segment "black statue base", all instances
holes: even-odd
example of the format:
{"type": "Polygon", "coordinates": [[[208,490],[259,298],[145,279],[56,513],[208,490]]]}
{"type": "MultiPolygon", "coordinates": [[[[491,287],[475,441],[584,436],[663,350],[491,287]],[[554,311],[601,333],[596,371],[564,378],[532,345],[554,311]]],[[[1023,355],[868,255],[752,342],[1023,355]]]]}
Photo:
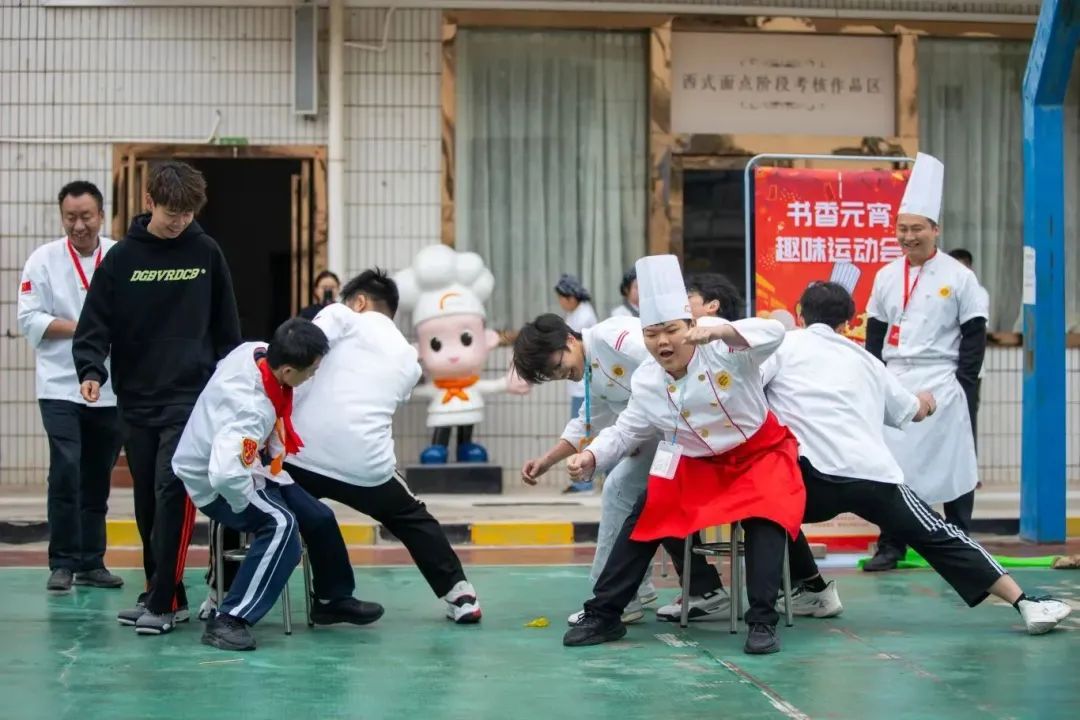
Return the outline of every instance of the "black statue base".
{"type": "Polygon", "coordinates": [[[408,465],[405,470],[406,482],[412,491],[419,494],[502,494],[502,468],[498,465],[475,463],[424,464],[408,465]]]}

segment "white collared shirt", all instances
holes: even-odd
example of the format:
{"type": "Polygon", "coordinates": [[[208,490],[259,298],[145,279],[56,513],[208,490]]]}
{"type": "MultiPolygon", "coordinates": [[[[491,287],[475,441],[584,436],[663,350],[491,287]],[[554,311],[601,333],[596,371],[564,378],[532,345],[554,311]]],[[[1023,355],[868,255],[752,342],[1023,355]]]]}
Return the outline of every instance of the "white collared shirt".
{"type": "Polygon", "coordinates": [[[800,453],[819,471],[829,475],[899,484],[904,482],[903,473],[884,441],[883,425],[902,429],[918,412],[919,400],[903,387],[894,375],[865,349],[822,324],[814,324],[805,329],[788,332],[780,349],[761,366],[768,404],[780,422],[788,426],[799,441],[800,453]]]}
{"type": "MultiPolygon", "coordinates": [[[[66,236],[38,247],[26,261],[20,281],[17,313],[20,330],[35,350],[36,398],[63,400],[86,405],[80,394],[72,352],[72,338],[46,339],[44,335],[49,325],[58,318],[78,322],[87,293],[73,261],[66,236]]],[[[88,286],[92,279],[96,265],[116,243],[109,238],[99,237],[99,249],[87,257],[77,256],[88,286]]],[[[100,397],[94,407],[111,407],[117,404],[109,381],[100,387],[100,397]]]]}
{"type": "Polygon", "coordinates": [[[283,450],[275,428],[277,421],[276,412],[264,388],[261,372],[256,362],[256,351],[265,349],[265,343],[249,342],[240,345],[219,362],[214,373],[195,404],[172,459],[173,472],[183,481],[194,504],[202,508],[221,495],[237,513],[247,506],[251,496],[267,478],[281,484],[291,484],[292,480],[284,471],[275,476],[255,455],[248,453],[245,443],[253,443],[258,450],[267,449],[272,457],[283,450]]]}
{"type": "Polygon", "coordinates": [[[882,355],[884,362],[899,361],[930,364],[935,363],[957,365],[961,335],[960,326],[971,319],[989,317],[988,296],[981,289],[974,273],[957,260],[939,250],[921,266],[908,268],[909,301],[904,310],[904,282],[906,259],[900,258],[881,268],[876,275],[867,308],[868,315],[889,325],[882,355]],[[892,345],[888,339],[894,325],[900,325],[899,346],[892,345]]]}
{"type": "Polygon", "coordinates": [[[721,454],[743,443],[761,427],[767,416],[768,410],[761,380],[760,366],[784,341],[784,327],[779,321],[753,318],[732,323],[749,345],[747,350],[735,350],[718,341],[696,348],[684,377],[676,381],[652,358],[642,364],[632,376],[630,402],[613,425],[602,431],[588,448],[595,457],[597,471],[607,471],[619,460],[655,436],[658,430],[682,447],[688,457],[706,457],[721,454]]]}
{"type": "Polygon", "coordinates": [[[313,378],[296,390],[292,423],[304,444],[300,453],[288,461],[321,475],[354,485],[369,487],[381,485],[392,478],[396,467],[395,447],[392,432],[393,416],[400,405],[407,402],[421,375],[417,352],[388,317],[373,311],[357,313],[339,302],[321,310],[314,321],[327,335],[331,347],[313,378]]]}
{"type": "MultiPolygon", "coordinates": [[[[644,340],[640,321],[632,316],[610,318],[582,332],[586,366],[592,371],[589,385],[591,425],[593,435],[614,423],[617,417],[626,407],[631,395],[631,377],[640,365],[650,359],[644,340]]],[[[560,437],[577,449],[586,435],[586,409],[583,403],[579,415],[568,422],[560,437]]]]}

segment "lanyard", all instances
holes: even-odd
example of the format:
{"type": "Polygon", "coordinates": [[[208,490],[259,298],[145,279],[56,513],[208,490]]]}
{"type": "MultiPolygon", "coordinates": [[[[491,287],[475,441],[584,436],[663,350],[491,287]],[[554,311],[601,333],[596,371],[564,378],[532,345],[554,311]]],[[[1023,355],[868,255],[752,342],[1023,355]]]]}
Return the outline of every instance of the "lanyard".
{"type": "MultiPolygon", "coordinates": [[[[678,424],[682,409],[685,404],[685,394],[686,388],[689,383],[689,370],[682,380],[682,383],[679,394],[679,402],[676,404],[669,387],[668,392],[668,397],[673,409],[673,426],[672,443],[677,443],[678,428],[678,424]]],[[[677,386],[680,381],[674,381],[677,386]]]]}
{"type": "MultiPolygon", "coordinates": [[[[89,287],[89,282],[82,267],[79,257],[75,250],[69,238],[67,245],[74,266],[84,291],[88,291],[89,287]]],[[[99,267],[102,259],[102,249],[99,238],[99,245],[95,256],[94,267],[95,271],[99,267]]]]}
{"type": "Polygon", "coordinates": [[[584,402],[585,416],[586,442],[590,440],[592,435],[591,412],[591,391],[592,369],[586,357],[586,367],[584,375],[584,402]]]}
{"type": "Polygon", "coordinates": [[[909,260],[905,258],[904,270],[903,297],[903,302],[901,315],[904,315],[911,297],[914,293],[922,276],[925,274],[926,263],[930,261],[936,254],[936,248],[934,252],[921,266],[919,274],[915,279],[914,283],[909,285],[909,273],[911,265],[909,260]]]}

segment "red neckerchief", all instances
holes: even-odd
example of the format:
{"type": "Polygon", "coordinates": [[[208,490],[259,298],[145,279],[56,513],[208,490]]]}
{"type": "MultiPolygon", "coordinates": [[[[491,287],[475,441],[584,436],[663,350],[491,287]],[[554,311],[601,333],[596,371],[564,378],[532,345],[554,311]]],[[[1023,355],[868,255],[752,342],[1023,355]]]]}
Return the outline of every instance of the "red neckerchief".
{"type": "Polygon", "coordinates": [[[281,420],[284,431],[284,445],[287,454],[297,454],[303,446],[303,442],[293,427],[291,416],[293,401],[293,388],[289,386],[284,386],[277,380],[269,366],[265,356],[257,357],[256,362],[262,377],[264,389],[274,408],[277,417],[281,420]]]}

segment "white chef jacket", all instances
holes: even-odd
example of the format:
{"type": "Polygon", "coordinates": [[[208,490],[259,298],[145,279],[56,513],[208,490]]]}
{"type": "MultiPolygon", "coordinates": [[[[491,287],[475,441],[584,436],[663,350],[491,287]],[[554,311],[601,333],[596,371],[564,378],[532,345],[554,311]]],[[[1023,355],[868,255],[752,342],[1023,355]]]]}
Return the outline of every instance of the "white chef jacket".
{"type": "MultiPolygon", "coordinates": [[[[19,328],[36,352],[36,395],[38,399],[63,400],[85,405],[79,391],[80,384],[76,375],[72,351],[72,338],[47,339],[43,337],[49,324],[57,318],[78,321],[87,293],[77,272],[66,237],[38,246],[27,260],[21,277],[17,311],[19,328]]],[[[116,243],[109,238],[99,237],[99,249],[87,258],[76,254],[88,286],[100,261],[116,243]]],[[[117,405],[110,381],[100,387],[100,397],[94,407],[111,407],[117,405]]]]}
{"type": "Polygon", "coordinates": [[[675,380],[652,358],[642,364],[632,376],[630,402],[613,425],[602,431],[588,448],[595,457],[597,471],[606,472],[619,460],[650,439],[660,430],[667,440],[674,440],[688,457],[707,457],[721,454],[743,443],[760,429],[767,416],[768,409],[762,385],[760,366],[783,343],[785,331],[781,323],[772,319],[752,318],[732,323],[750,347],[742,351],[730,348],[720,341],[697,347],[683,379],[675,380]]]}
{"type": "Polygon", "coordinates": [[[978,471],[971,425],[965,395],[956,377],[962,324],[977,317],[988,318],[987,296],[982,293],[974,273],[952,257],[939,251],[920,268],[910,268],[908,275],[910,295],[906,312],[903,306],[905,259],[900,258],[883,267],[876,275],[867,308],[868,315],[889,325],[882,356],[887,365],[905,388],[912,392],[927,390],[934,394],[938,406],[934,415],[919,423],[908,425],[904,430],[886,429],[884,438],[903,471],[906,483],[926,502],[935,503],[953,500],[975,488],[978,481],[978,471]],[[892,345],[888,340],[893,325],[900,326],[899,346],[892,345]]]}
{"type": "Polygon", "coordinates": [[[276,457],[283,451],[283,444],[275,428],[277,424],[276,412],[264,388],[261,371],[256,363],[256,352],[266,348],[265,343],[249,342],[240,345],[219,362],[213,375],[197,400],[172,459],[173,472],[182,480],[194,504],[202,508],[220,496],[238,513],[244,510],[257,489],[264,487],[267,479],[284,485],[293,483],[285,470],[275,475],[261,461],[257,454],[251,455],[245,445],[253,442],[255,448],[276,457]]]}
{"type": "Polygon", "coordinates": [[[919,400],[901,385],[895,376],[865,349],[823,324],[814,324],[805,329],[788,332],[781,346],[762,366],[762,376],[769,405],[781,423],[788,426],[799,441],[800,453],[819,471],[829,475],[899,484],[904,482],[903,473],[885,443],[883,423],[900,429],[913,419],[919,408],[919,400]]]}
{"type": "MultiPolygon", "coordinates": [[[[640,321],[632,316],[610,318],[582,332],[586,366],[591,369],[591,380],[589,386],[591,421],[593,435],[611,425],[628,404],[631,395],[630,380],[637,368],[651,357],[645,345],[640,321]]],[[[586,409],[583,403],[579,415],[568,422],[560,438],[579,449],[586,435],[586,409]]]]}
{"type": "Polygon", "coordinates": [[[612,309],[610,316],[611,318],[624,317],[637,318],[625,302],[612,309]]]}
{"type": "Polygon", "coordinates": [[[300,453],[289,458],[290,463],[327,477],[358,486],[371,487],[381,485],[392,478],[396,467],[395,447],[392,432],[393,416],[399,405],[407,401],[421,374],[417,351],[404,337],[391,319],[381,313],[372,311],[357,313],[340,302],[320,310],[314,321],[326,334],[331,347],[314,377],[296,390],[292,424],[304,443],[300,453]]]}
{"type": "MultiPolygon", "coordinates": [[[[598,320],[595,310],[590,302],[583,301],[571,312],[566,316],[565,320],[570,329],[581,334],[586,329],[595,326],[598,320]]],[[[574,383],[568,383],[568,393],[571,398],[584,398],[585,394],[583,381],[574,383]]]]}
{"type": "Polygon", "coordinates": [[[426,425],[430,428],[467,426],[483,422],[485,404],[484,395],[506,391],[509,385],[507,376],[495,379],[479,380],[461,390],[461,394],[441,389],[429,383],[418,386],[412,393],[418,397],[430,398],[427,413],[426,425]]]}

